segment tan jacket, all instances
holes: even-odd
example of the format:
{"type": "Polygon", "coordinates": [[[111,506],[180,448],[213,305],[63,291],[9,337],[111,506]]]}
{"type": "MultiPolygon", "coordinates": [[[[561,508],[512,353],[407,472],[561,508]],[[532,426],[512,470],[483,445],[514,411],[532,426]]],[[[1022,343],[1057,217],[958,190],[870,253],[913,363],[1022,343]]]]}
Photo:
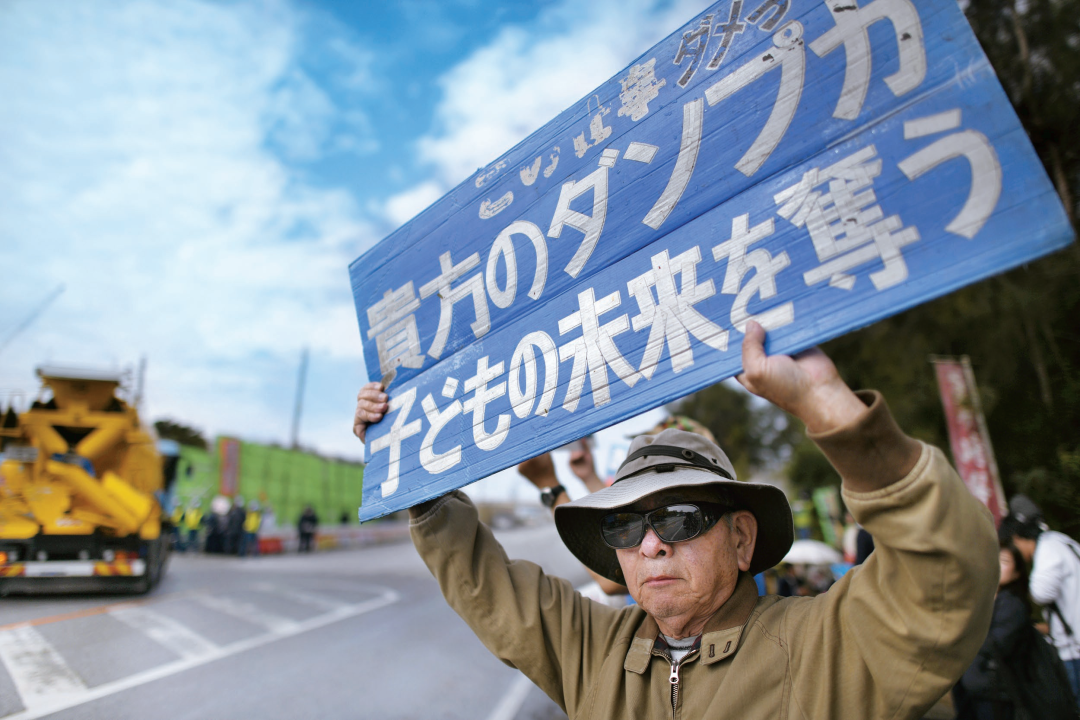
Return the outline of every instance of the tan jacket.
{"type": "Polygon", "coordinates": [[[899,431],[878,394],[864,395],[872,411],[859,423],[815,439],[845,478],[896,476],[896,466],[913,468],[881,491],[843,494],[852,514],[875,538],[876,550],[865,564],[850,571],[826,593],[815,598],[758,597],[753,578],[743,573],[732,596],[707,623],[699,650],[680,663],[675,684],[672,664],[654,646],[658,625],[638,606],[617,610],[583,599],[567,581],[547,576],[535,563],[509,560],[464,493],[456,492],[444,497],[411,525],[414,543],[441,586],[447,601],[498,658],[522,671],[573,718],[920,718],[955,682],[976,655],[989,626],[998,575],[996,535],[989,513],[967,490],[939,450],[910,440],[899,431]]]}

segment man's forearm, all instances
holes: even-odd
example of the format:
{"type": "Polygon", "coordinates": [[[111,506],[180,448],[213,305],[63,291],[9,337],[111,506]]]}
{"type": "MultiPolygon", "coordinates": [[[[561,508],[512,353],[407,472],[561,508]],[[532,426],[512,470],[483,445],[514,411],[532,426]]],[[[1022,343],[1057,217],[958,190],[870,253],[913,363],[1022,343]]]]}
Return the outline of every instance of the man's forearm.
{"type": "Polygon", "coordinates": [[[863,493],[882,489],[905,477],[917,463],[922,451],[920,443],[904,434],[892,417],[882,396],[874,391],[861,391],[851,395],[862,407],[856,413],[849,407],[846,416],[836,412],[832,417],[836,420],[846,417],[847,422],[823,432],[814,432],[808,426],[808,436],[818,445],[841,476],[845,488],[854,492],[863,493]]]}

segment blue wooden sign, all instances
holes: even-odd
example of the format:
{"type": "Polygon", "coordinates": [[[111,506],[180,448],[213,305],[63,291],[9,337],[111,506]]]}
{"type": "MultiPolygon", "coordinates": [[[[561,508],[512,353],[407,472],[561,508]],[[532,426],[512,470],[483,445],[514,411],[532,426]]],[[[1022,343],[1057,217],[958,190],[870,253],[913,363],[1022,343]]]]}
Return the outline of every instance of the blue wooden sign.
{"type": "Polygon", "coordinates": [[[740,372],[742,331],[750,318],[768,328],[768,352],[794,353],[1061,248],[1074,238],[1062,207],[1006,96],[956,3],[920,0],[722,0],[636,60],[633,64],[357,259],[349,268],[368,370],[375,379],[394,370],[389,414],[369,431],[361,519],[367,520],[416,504],[740,372]]]}

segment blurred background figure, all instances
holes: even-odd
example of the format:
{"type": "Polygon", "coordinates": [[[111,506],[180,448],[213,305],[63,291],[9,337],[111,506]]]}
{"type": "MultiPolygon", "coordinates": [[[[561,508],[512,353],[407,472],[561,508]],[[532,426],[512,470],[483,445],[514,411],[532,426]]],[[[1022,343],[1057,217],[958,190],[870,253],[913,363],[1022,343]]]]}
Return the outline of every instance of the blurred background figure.
{"type": "Polygon", "coordinates": [[[253,501],[246,513],[243,523],[243,533],[239,552],[240,556],[257,556],[259,552],[258,534],[261,527],[262,520],[262,516],[258,502],[253,501]]]}
{"type": "Polygon", "coordinates": [[[312,551],[313,542],[319,521],[318,517],[310,504],[304,507],[305,508],[298,520],[297,526],[299,538],[299,552],[304,553],[312,551]]]}
{"type": "Polygon", "coordinates": [[[1080,642],[1076,634],[1080,626],[1080,545],[1066,535],[1049,529],[1038,506],[1025,496],[1017,495],[1010,502],[1010,513],[1002,521],[999,531],[1002,540],[1015,546],[1025,562],[1031,564],[1028,587],[1032,601],[1043,606],[1050,636],[1065,667],[1074,697],[1080,694],[1080,642]]]}
{"type": "Polygon", "coordinates": [[[246,513],[244,506],[244,499],[238,495],[233,501],[232,507],[227,514],[226,519],[224,554],[241,554],[241,541],[243,536],[246,513]]]}
{"type": "Polygon", "coordinates": [[[1030,621],[1031,607],[1027,588],[1028,574],[1025,562],[1019,552],[1012,545],[1000,549],[1001,574],[989,633],[975,660],[952,691],[957,720],[1013,720],[1016,716],[1016,709],[1013,699],[1006,686],[1006,671],[1016,675],[1015,668],[1023,662],[1023,655],[1019,651],[1025,649],[1024,643],[1029,639],[1024,629],[1032,628],[1030,621]],[[1012,665],[1007,671],[1002,664],[1012,665]]]}
{"type": "Polygon", "coordinates": [[[810,539],[812,536],[814,521],[814,507],[809,492],[804,490],[800,492],[798,498],[791,502],[795,532],[796,539],[810,539]]]}
{"type": "Polygon", "coordinates": [[[1000,578],[989,632],[975,660],[951,692],[957,720],[1065,720],[1077,717],[1076,702],[1071,691],[1067,670],[1054,648],[1032,624],[1032,607],[1029,591],[1029,575],[1024,556],[1011,542],[1011,529],[1003,524],[999,557],[1000,578]]]}
{"type": "Polygon", "coordinates": [[[192,501],[185,512],[182,523],[185,537],[185,541],[182,548],[183,552],[193,551],[197,552],[200,550],[199,537],[199,531],[202,523],[203,513],[198,501],[192,501]]]}
{"type": "Polygon", "coordinates": [[[230,505],[228,498],[218,494],[211,502],[211,512],[203,519],[206,525],[205,552],[211,554],[220,554],[225,552],[226,523],[230,505]]]}
{"type": "Polygon", "coordinates": [[[181,501],[177,499],[170,515],[170,535],[173,548],[179,552],[183,552],[182,523],[184,512],[184,508],[181,501]]]}
{"type": "Polygon", "coordinates": [[[870,533],[860,526],[858,529],[856,537],[856,553],[855,564],[859,565],[863,564],[874,550],[874,542],[873,537],[870,533]]]}
{"type": "Polygon", "coordinates": [[[788,597],[800,595],[800,590],[801,582],[796,571],[794,566],[788,563],[782,563],[778,568],[778,572],[776,594],[784,597],[788,597]]]}
{"type": "Polygon", "coordinates": [[[850,512],[845,512],[845,525],[841,543],[844,561],[853,565],[855,564],[858,532],[861,526],[856,523],[850,512]]]}

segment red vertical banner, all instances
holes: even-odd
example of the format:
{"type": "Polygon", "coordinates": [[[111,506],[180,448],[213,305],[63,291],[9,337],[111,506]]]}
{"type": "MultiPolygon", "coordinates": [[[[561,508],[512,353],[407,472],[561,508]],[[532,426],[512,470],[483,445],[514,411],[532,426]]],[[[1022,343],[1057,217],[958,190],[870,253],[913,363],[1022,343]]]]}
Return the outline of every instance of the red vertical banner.
{"type": "Polygon", "coordinates": [[[219,490],[220,494],[231,497],[236,495],[239,485],[240,461],[240,441],[232,438],[220,438],[218,442],[219,462],[219,490]]]}
{"type": "Polygon", "coordinates": [[[1007,512],[1005,499],[970,361],[965,355],[959,359],[947,358],[934,360],[937,379],[946,417],[953,460],[959,474],[972,494],[987,506],[998,525],[1007,512]]]}

